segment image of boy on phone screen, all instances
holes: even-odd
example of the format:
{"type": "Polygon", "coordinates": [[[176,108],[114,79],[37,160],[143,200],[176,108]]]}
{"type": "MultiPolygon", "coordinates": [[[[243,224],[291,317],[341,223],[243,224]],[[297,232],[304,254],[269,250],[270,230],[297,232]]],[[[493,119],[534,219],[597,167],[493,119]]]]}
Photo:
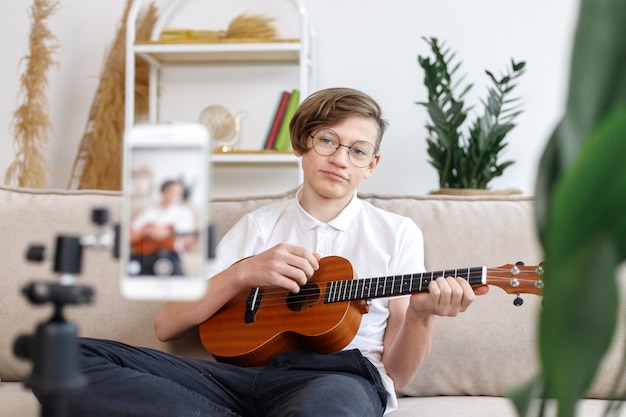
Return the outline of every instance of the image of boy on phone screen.
{"type": "Polygon", "coordinates": [[[165,180],[160,187],[160,201],[157,205],[144,209],[136,216],[132,222],[130,233],[131,245],[131,262],[136,262],[135,271],[139,275],[151,275],[162,276],[185,275],[182,267],[181,256],[193,249],[197,243],[193,212],[187,205],[183,204],[183,185],[178,180],[165,180]]]}

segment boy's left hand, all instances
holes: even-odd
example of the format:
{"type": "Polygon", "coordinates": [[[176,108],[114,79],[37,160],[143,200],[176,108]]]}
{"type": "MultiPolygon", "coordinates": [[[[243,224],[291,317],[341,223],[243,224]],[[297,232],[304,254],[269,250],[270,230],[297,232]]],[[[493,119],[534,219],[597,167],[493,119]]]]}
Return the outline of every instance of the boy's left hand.
{"type": "Polygon", "coordinates": [[[473,287],[464,279],[459,277],[440,277],[435,280],[431,281],[428,288],[428,292],[415,294],[410,297],[410,309],[416,314],[420,316],[427,316],[436,315],[441,316],[454,317],[468,308],[474,300],[476,295],[482,295],[488,292],[488,286],[484,285],[473,287]]]}

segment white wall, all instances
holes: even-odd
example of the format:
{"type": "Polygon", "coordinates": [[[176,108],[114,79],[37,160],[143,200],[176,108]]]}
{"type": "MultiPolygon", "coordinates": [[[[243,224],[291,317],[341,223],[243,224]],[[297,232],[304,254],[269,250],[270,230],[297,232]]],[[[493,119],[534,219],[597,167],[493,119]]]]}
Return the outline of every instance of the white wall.
{"type": "MultiPolygon", "coordinates": [[[[474,82],[475,99],[484,96],[485,68],[498,72],[504,69],[512,57],[527,62],[527,70],[516,92],[524,98],[525,111],[519,120],[519,126],[508,136],[509,144],[505,157],[517,161],[503,176],[492,183],[493,188],[518,187],[528,194],[533,194],[537,164],[545,143],[561,114],[565,98],[571,43],[578,5],[570,0],[469,0],[308,0],[307,5],[317,36],[317,87],[348,86],[364,90],[380,102],[390,124],[382,149],[382,160],[377,173],[362,186],[364,192],[423,194],[437,188],[437,174],[427,162],[425,138],[425,110],[413,103],[424,100],[423,74],[417,62],[417,55],[429,53],[422,36],[436,36],[456,50],[469,81],[474,82]]],[[[111,44],[126,0],[61,0],[61,7],[49,24],[62,45],[56,57],[60,64],[49,72],[49,94],[53,127],[53,137],[48,150],[48,160],[51,166],[49,186],[65,188],[106,54],[111,44]]],[[[13,141],[10,126],[13,112],[20,102],[18,98],[19,77],[22,71],[19,59],[27,52],[30,0],[0,1],[0,32],[3,45],[3,64],[0,68],[0,180],[14,157],[13,141]]],[[[294,10],[285,0],[243,1],[191,0],[188,6],[194,10],[181,13],[177,19],[188,19],[191,25],[214,29],[223,27],[237,14],[244,11],[275,13],[279,17],[294,10]]],[[[293,36],[298,27],[290,21],[277,24],[283,36],[293,36]]],[[[262,126],[251,124],[255,117],[250,116],[243,132],[266,131],[266,120],[262,126]]],[[[179,112],[184,111],[186,100],[169,104],[179,112]]],[[[199,111],[197,107],[189,107],[189,120],[196,120],[199,111]]],[[[222,102],[207,98],[206,105],[222,102]]],[[[272,113],[272,103],[263,112],[272,113]]],[[[236,104],[229,104],[233,111],[239,110],[236,104]]]]}

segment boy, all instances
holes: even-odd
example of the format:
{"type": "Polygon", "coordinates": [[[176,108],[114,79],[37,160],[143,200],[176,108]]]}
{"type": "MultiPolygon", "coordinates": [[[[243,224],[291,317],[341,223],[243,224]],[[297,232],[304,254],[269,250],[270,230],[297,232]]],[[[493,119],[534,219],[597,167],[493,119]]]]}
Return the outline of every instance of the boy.
{"type": "Polygon", "coordinates": [[[196,245],[195,229],[193,213],[190,207],[183,205],[183,184],[177,180],[165,180],[160,187],[161,200],[157,206],[149,207],[140,212],[132,221],[130,233],[131,245],[131,256],[135,266],[135,270],[138,275],[155,275],[159,276],[184,275],[181,263],[181,255],[191,250],[196,245]]]}
{"type": "MultiPolygon", "coordinates": [[[[429,284],[429,292],[410,296],[372,300],[355,337],[349,345],[336,354],[317,354],[302,350],[276,354],[267,366],[247,368],[226,364],[179,358],[145,349],[137,349],[113,342],[84,340],[80,366],[91,381],[87,394],[73,401],[72,409],[85,415],[209,416],[380,416],[397,408],[395,390],[410,382],[429,352],[434,315],[454,316],[466,309],[477,295],[486,292],[486,287],[473,288],[462,278],[441,277],[429,284]]],[[[357,276],[366,277],[423,272],[423,245],[421,231],[411,220],[376,208],[358,199],[356,191],[361,182],[373,173],[380,160],[379,148],[386,126],[377,103],[363,92],[344,88],[333,88],[314,93],[303,102],[293,117],[290,130],[294,152],[303,159],[304,182],[294,199],[279,202],[246,215],[221,240],[207,294],[198,302],[168,303],[155,319],[155,333],[161,341],[176,339],[209,318],[237,294],[251,287],[279,286],[296,294],[318,268],[321,256],[336,255],[349,259],[357,276]]]]}

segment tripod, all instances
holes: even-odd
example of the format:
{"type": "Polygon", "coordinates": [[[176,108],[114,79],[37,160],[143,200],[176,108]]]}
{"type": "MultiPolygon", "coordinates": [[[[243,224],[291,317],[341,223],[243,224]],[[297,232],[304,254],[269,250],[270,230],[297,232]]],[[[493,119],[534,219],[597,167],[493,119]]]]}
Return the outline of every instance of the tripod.
{"type": "MultiPolygon", "coordinates": [[[[51,303],[54,310],[50,319],[37,325],[34,335],[21,335],[14,341],[14,353],[20,358],[32,360],[33,364],[32,373],[25,383],[37,397],[41,405],[41,417],[64,417],[67,413],[67,398],[77,393],[86,383],[86,378],[79,372],[77,360],[78,347],[76,326],[64,319],[63,308],[67,305],[82,305],[91,303],[94,293],[93,289],[88,286],[75,284],[75,276],[81,273],[82,261],[82,251],[84,247],[103,248],[110,247],[115,240],[114,253],[118,255],[117,239],[110,239],[110,235],[102,233],[102,228],[108,221],[108,211],[104,209],[95,209],[92,213],[92,221],[101,228],[98,234],[85,236],[61,235],[57,237],[54,258],[54,271],[59,274],[59,283],[33,282],[28,284],[21,291],[31,304],[42,304],[51,303]]],[[[33,245],[28,250],[26,257],[28,261],[39,262],[44,261],[45,247],[33,245]]]]}

